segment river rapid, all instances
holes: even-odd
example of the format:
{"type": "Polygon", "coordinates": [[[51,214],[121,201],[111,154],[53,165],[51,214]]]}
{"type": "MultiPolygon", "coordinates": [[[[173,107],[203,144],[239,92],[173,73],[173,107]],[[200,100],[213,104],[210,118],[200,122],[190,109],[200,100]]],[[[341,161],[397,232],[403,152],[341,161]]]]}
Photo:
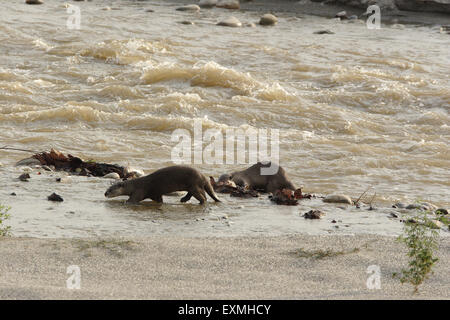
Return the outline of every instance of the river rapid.
{"type": "MultiPolygon", "coordinates": [[[[81,29],[67,29],[67,5],[59,1],[46,0],[44,5],[29,6],[20,1],[4,1],[0,14],[0,145],[46,152],[52,148],[87,159],[137,167],[148,173],[161,167],[173,164],[171,154],[177,143],[171,139],[175,129],[193,130],[194,120],[201,121],[204,130],[279,129],[279,161],[293,182],[307,193],[321,194],[344,193],[356,198],[368,188],[367,200],[375,194],[374,202],[379,209],[374,211],[323,204],[320,200],[302,200],[300,206],[290,207],[272,205],[266,195],[249,200],[220,195],[223,203],[198,206],[196,200],[181,205],[178,197],[166,197],[167,203],[159,205],[149,202],[135,206],[123,205],[123,199],[108,200],[103,195],[111,180],[98,178],[72,177],[64,183],[56,183],[55,178],[65,174],[33,169],[29,183],[16,180],[23,169],[14,167],[15,163],[30,153],[0,149],[1,203],[12,207],[9,223],[15,236],[66,237],[109,235],[140,235],[172,233],[196,236],[213,235],[247,235],[300,233],[363,233],[398,234],[403,224],[388,218],[393,203],[425,200],[442,207],[450,207],[450,49],[450,35],[439,33],[438,27],[410,25],[384,25],[378,30],[369,30],[364,22],[344,21],[285,12],[279,13],[277,26],[231,28],[216,26],[217,22],[233,15],[244,23],[258,22],[261,12],[250,10],[203,9],[199,12],[176,12],[177,4],[169,1],[113,1],[69,2],[81,9],[81,29]],[[327,215],[319,221],[307,221],[299,215],[313,208],[323,209],[327,215]],[[66,200],[57,205],[45,199],[54,191],[66,200]],[[313,34],[322,29],[332,30],[335,34],[313,34]],[[194,25],[180,24],[185,20],[194,21],[194,25]]],[[[248,167],[244,164],[204,164],[194,164],[208,177],[248,167]]]]}

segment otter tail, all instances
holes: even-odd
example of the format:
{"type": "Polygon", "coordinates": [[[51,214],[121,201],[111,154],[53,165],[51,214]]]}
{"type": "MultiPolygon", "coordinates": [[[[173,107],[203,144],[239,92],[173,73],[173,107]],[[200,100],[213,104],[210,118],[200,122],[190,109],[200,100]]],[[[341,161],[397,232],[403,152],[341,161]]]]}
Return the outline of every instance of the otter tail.
{"type": "Polygon", "coordinates": [[[206,192],[211,198],[217,202],[221,202],[217,197],[212,187],[210,182],[209,181],[205,179],[205,185],[204,187],[206,192]]]}

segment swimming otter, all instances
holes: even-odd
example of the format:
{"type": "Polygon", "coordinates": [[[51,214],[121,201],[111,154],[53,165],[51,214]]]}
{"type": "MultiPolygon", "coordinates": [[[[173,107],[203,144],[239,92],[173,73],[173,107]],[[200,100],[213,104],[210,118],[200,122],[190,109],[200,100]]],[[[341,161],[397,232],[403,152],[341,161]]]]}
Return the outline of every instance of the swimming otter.
{"type": "Polygon", "coordinates": [[[195,168],[184,166],[172,166],[160,169],[146,176],[130,180],[119,182],[109,187],[105,193],[105,197],[110,198],[125,195],[129,195],[128,203],[137,203],[147,198],[149,198],[157,202],[162,202],[162,196],[177,191],[185,191],[189,192],[181,199],[181,202],[186,202],[193,196],[203,204],[206,200],[205,190],[213,200],[217,202],[221,202],[216,196],[208,179],[195,168]]]}
{"type": "Polygon", "coordinates": [[[222,175],[220,179],[224,180],[228,178],[233,181],[236,185],[245,187],[246,186],[254,190],[260,190],[264,192],[273,193],[277,190],[287,189],[296,190],[296,189],[286,176],[285,170],[274,163],[269,162],[263,163],[259,162],[243,171],[234,172],[230,175],[222,175]],[[270,168],[275,166],[278,167],[274,174],[263,174],[262,168],[270,168]]]}

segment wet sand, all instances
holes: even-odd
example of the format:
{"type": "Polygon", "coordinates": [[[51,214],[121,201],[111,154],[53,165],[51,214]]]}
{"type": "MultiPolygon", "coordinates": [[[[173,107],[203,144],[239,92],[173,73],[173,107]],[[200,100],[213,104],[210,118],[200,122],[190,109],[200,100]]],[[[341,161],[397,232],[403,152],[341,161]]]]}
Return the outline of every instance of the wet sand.
{"type": "Polygon", "coordinates": [[[448,238],[443,238],[438,255],[440,260],[434,269],[435,273],[423,285],[417,295],[413,295],[411,286],[392,278],[392,272],[398,272],[407,262],[404,246],[391,237],[373,236],[315,236],[294,235],[281,237],[225,238],[150,237],[137,239],[58,239],[54,240],[26,238],[5,238],[0,241],[0,256],[8,257],[0,260],[0,299],[7,299],[450,299],[450,242],[448,238]],[[66,289],[66,268],[70,265],[79,265],[81,272],[81,290],[66,289]],[[369,276],[366,272],[369,265],[378,265],[381,269],[381,289],[368,290],[366,283],[369,276]],[[298,256],[295,252],[300,249],[309,252],[331,249],[336,255],[319,259],[298,256]]]}

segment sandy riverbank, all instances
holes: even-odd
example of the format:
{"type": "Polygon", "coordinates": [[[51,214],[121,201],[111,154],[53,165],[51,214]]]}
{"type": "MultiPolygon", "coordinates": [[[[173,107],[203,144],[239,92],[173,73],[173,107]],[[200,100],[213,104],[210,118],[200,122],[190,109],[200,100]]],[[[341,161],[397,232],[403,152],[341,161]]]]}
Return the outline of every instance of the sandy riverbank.
{"type": "Polygon", "coordinates": [[[450,299],[450,239],[443,238],[438,255],[440,259],[431,278],[422,286],[419,295],[412,295],[411,285],[401,285],[398,280],[392,278],[392,273],[400,270],[406,263],[405,247],[390,237],[374,236],[316,236],[297,235],[278,237],[224,238],[149,237],[138,239],[115,240],[83,239],[60,239],[54,240],[26,238],[3,238],[0,242],[0,299],[210,299],[416,299],[450,299]],[[78,265],[81,270],[81,290],[68,290],[66,286],[66,268],[70,265],[78,265]],[[381,290],[367,290],[366,283],[369,276],[366,271],[369,265],[379,265],[381,269],[381,290]],[[319,249],[344,253],[320,259],[301,257],[296,254],[300,248],[309,253],[319,249]]]}

